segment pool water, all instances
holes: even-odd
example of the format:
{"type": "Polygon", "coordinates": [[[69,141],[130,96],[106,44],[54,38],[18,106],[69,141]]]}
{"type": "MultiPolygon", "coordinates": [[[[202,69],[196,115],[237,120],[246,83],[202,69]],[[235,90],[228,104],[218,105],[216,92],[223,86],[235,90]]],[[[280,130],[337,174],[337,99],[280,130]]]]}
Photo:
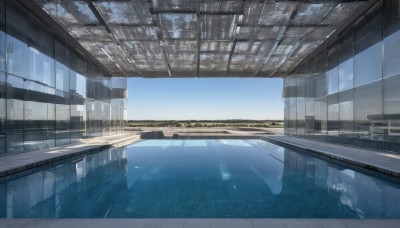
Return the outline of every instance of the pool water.
{"type": "Polygon", "coordinates": [[[382,176],[361,170],[355,170],[338,163],[319,158],[307,153],[286,148],[261,140],[146,140],[125,147],[109,149],[63,161],[23,176],[4,179],[0,183],[0,217],[91,218],[400,218],[400,182],[396,179],[382,176]]]}

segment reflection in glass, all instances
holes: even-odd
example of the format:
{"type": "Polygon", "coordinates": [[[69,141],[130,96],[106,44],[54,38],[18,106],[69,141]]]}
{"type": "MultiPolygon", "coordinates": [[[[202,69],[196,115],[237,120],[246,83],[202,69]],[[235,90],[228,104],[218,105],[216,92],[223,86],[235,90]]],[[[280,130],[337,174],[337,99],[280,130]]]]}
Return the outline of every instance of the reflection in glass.
{"type": "Polygon", "coordinates": [[[355,32],[355,45],[354,68],[354,85],[357,86],[361,85],[378,80],[382,78],[382,17],[381,10],[377,12],[372,12],[367,16],[372,18],[364,21],[366,22],[358,28],[355,32]]]}
{"type": "Polygon", "coordinates": [[[400,96],[398,78],[400,74],[400,51],[398,43],[400,42],[400,2],[396,0],[388,0],[379,2],[354,23],[343,30],[336,39],[331,41],[331,46],[324,46],[310,57],[298,65],[289,76],[284,78],[285,84],[283,96],[285,101],[285,134],[291,134],[302,133],[303,126],[299,120],[304,120],[304,135],[314,135],[315,140],[325,140],[328,135],[328,141],[354,145],[365,148],[381,149],[400,152],[400,140],[397,134],[398,119],[400,104],[396,103],[400,96]],[[305,113],[303,118],[303,104],[302,97],[295,93],[290,94],[289,84],[299,78],[304,78],[306,86],[305,113]],[[301,124],[297,127],[294,123],[301,124]],[[338,81],[338,89],[336,85],[338,81]],[[310,88],[314,85],[314,89],[310,88]]]}
{"type": "Polygon", "coordinates": [[[339,75],[339,91],[350,89],[353,87],[353,71],[354,39],[353,32],[352,30],[339,37],[340,46],[339,63],[338,73],[339,75]]]}
{"type": "Polygon", "coordinates": [[[338,92],[338,86],[339,88],[338,81],[339,83],[338,76],[339,78],[338,67],[338,59],[339,45],[337,44],[333,44],[328,50],[328,64],[327,77],[328,91],[328,95],[331,94],[338,92]]]}
{"type": "Polygon", "coordinates": [[[29,81],[25,81],[24,86],[25,93],[24,106],[24,150],[26,151],[46,148],[54,146],[54,115],[51,114],[53,106],[52,103],[54,103],[54,89],[46,87],[40,84],[33,82],[29,81]],[[49,107],[49,103],[51,104],[49,107]]]}
{"type": "Polygon", "coordinates": [[[0,153],[14,153],[52,147],[76,141],[81,138],[113,134],[123,132],[124,107],[119,106],[125,106],[127,78],[121,77],[111,78],[100,66],[90,63],[85,55],[80,54],[81,50],[52,32],[47,22],[37,18],[17,1],[8,1],[0,0],[0,153]],[[89,119],[92,128],[87,128],[87,113],[91,115],[89,119]],[[84,101],[88,97],[92,97],[92,103],[84,101]],[[90,66],[87,70],[87,61],[90,66]]]}
{"type": "Polygon", "coordinates": [[[0,70],[4,72],[7,70],[5,70],[6,60],[6,30],[5,23],[6,25],[5,11],[6,13],[5,4],[3,0],[1,1],[0,2],[0,70]]]}
{"type": "Polygon", "coordinates": [[[383,73],[384,77],[387,77],[395,75],[400,74],[400,54],[399,56],[400,50],[400,15],[400,5],[399,1],[395,0],[386,0],[383,7],[384,11],[384,37],[383,41],[384,49],[383,54],[384,52],[384,58],[383,73]]]}
{"type": "Polygon", "coordinates": [[[328,127],[327,125],[328,131],[328,141],[336,142],[338,141],[339,131],[339,98],[338,93],[334,93],[336,94],[329,95],[328,98],[328,114],[327,112],[328,118],[328,127]]]}
{"type": "Polygon", "coordinates": [[[400,88],[400,76],[396,76],[394,77],[388,78],[383,81],[383,98],[384,102],[383,103],[384,117],[386,125],[383,130],[384,138],[384,146],[386,150],[400,151],[400,88]]]}
{"type": "Polygon", "coordinates": [[[54,87],[55,83],[54,72],[54,61],[53,59],[54,55],[53,36],[43,24],[34,18],[30,18],[29,25],[30,23],[29,32],[29,45],[30,43],[29,52],[29,59],[30,64],[29,69],[30,78],[34,81],[42,83],[48,86],[54,87]]]}
{"type": "Polygon", "coordinates": [[[321,98],[315,99],[315,138],[319,140],[326,141],[327,132],[328,128],[327,113],[327,98],[326,96],[321,98]]]}
{"type": "Polygon", "coordinates": [[[340,130],[340,140],[342,143],[346,143],[350,144],[353,143],[354,120],[353,113],[353,90],[348,90],[339,93],[339,108],[340,130]]]}
{"type": "Polygon", "coordinates": [[[6,76],[4,73],[0,72],[0,155],[4,153],[6,153],[6,114],[7,116],[6,109],[6,76]]]}
{"type": "Polygon", "coordinates": [[[6,17],[7,27],[6,25],[7,33],[6,41],[7,53],[7,67],[8,73],[14,74],[24,78],[30,78],[30,74],[29,61],[21,61],[30,55],[28,44],[28,39],[29,23],[28,12],[15,1],[7,1],[7,10],[6,17]]]}
{"type": "Polygon", "coordinates": [[[383,124],[382,113],[383,109],[382,102],[382,82],[381,81],[373,83],[364,86],[358,87],[354,89],[354,128],[355,144],[361,146],[365,147],[369,147],[377,149],[383,149],[383,143],[382,145],[383,135],[383,124]]]}
{"type": "Polygon", "coordinates": [[[56,93],[56,106],[55,104],[56,110],[56,146],[63,145],[69,143],[70,143],[70,100],[69,93],[57,90],[56,93]]]}

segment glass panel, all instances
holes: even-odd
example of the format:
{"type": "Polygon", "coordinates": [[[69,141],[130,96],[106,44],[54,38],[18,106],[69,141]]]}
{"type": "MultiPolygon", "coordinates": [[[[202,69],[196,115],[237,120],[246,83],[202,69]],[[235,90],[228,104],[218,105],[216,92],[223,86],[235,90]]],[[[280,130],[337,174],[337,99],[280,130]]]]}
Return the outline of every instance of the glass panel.
{"type": "Polygon", "coordinates": [[[338,69],[338,58],[339,46],[336,44],[331,46],[328,50],[328,67],[327,76],[328,90],[328,94],[332,94],[338,92],[338,76],[339,78],[338,69]]]}
{"type": "Polygon", "coordinates": [[[70,102],[69,93],[57,90],[56,93],[56,146],[62,145],[70,143],[70,102]]]}
{"type": "Polygon", "coordinates": [[[7,75],[7,86],[6,90],[7,96],[7,119],[6,123],[7,129],[6,128],[7,140],[7,153],[14,153],[23,151],[23,128],[24,130],[23,122],[24,118],[23,117],[24,113],[23,112],[24,101],[23,103],[24,95],[24,84],[23,79],[11,75],[7,75]]]}
{"type": "Polygon", "coordinates": [[[384,77],[392,76],[395,75],[400,74],[400,44],[399,46],[400,40],[400,2],[396,0],[385,0],[384,3],[384,39],[383,43],[384,47],[384,58],[383,73],[384,77]]]}
{"type": "Polygon", "coordinates": [[[353,88],[353,65],[354,43],[354,39],[353,32],[352,30],[346,34],[342,35],[339,39],[340,44],[339,67],[339,91],[341,91],[353,88]]]}
{"type": "Polygon", "coordinates": [[[4,72],[5,70],[6,59],[5,61],[6,56],[5,45],[6,45],[5,24],[5,12],[6,12],[4,0],[0,0],[0,70],[4,72]]]}
{"type": "Polygon", "coordinates": [[[5,149],[6,141],[6,75],[2,72],[0,72],[0,155],[6,152],[6,147],[5,149]]]}
{"type": "Polygon", "coordinates": [[[103,128],[103,121],[102,123],[103,117],[103,103],[98,101],[95,101],[94,104],[94,126],[95,124],[94,131],[95,129],[94,135],[97,136],[102,136],[103,134],[104,129],[103,128]]]}
{"type": "Polygon", "coordinates": [[[314,135],[315,123],[314,104],[314,99],[310,98],[308,99],[306,99],[306,107],[305,126],[305,135],[314,135]]]}
{"type": "Polygon", "coordinates": [[[76,141],[78,139],[82,138],[85,130],[85,118],[86,120],[85,102],[84,98],[75,95],[71,95],[71,124],[70,122],[71,128],[71,139],[72,141],[76,141]]]}
{"type": "Polygon", "coordinates": [[[76,65],[77,69],[76,73],[76,77],[75,81],[73,80],[71,80],[71,93],[74,93],[85,98],[86,98],[87,94],[86,93],[86,86],[87,88],[86,81],[86,76],[85,78],[86,72],[86,66],[85,61],[83,57],[79,55],[76,55],[76,65]]]}
{"type": "Polygon", "coordinates": [[[305,92],[305,79],[303,78],[298,78],[297,81],[297,105],[296,103],[297,109],[297,116],[296,114],[297,120],[296,126],[297,128],[297,135],[304,135],[305,121],[305,92]]]}
{"type": "Polygon", "coordinates": [[[327,60],[327,54],[326,50],[325,50],[316,55],[316,72],[317,74],[315,80],[315,97],[318,98],[327,95],[327,85],[326,80],[327,60]]]}
{"type": "Polygon", "coordinates": [[[327,98],[326,96],[321,98],[315,99],[315,137],[316,139],[326,141],[327,131],[327,98]]]}
{"type": "Polygon", "coordinates": [[[104,104],[103,111],[103,126],[104,128],[103,135],[110,135],[111,131],[111,116],[110,105],[108,104],[104,104]]]}
{"type": "Polygon", "coordinates": [[[50,103],[54,103],[54,89],[50,88],[34,82],[26,81],[25,82],[24,118],[24,150],[26,151],[52,147],[54,146],[54,121],[53,116],[48,109],[53,109],[54,105],[47,105],[50,103]]]}
{"type": "Polygon", "coordinates": [[[51,87],[55,87],[54,68],[54,61],[53,57],[54,47],[54,43],[52,34],[47,30],[43,24],[33,17],[30,18],[29,39],[29,49],[30,53],[29,57],[30,67],[30,78],[35,81],[45,84],[51,87]]]}
{"type": "Polygon", "coordinates": [[[94,102],[95,101],[86,99],[85,101],[86,111],[86,135],[84,136],[89,137],[93,137],[95,134],[95,115],[94,102]]]}
{"type": "Polygon", "coordinates": [[[337,93],[328,96],[328,141],[337,142],[338,142],[339,130],[339,97],[337,93]]]}
{"type": "Polygon", "coordinates": [[[382,82],[381,81],[370,84],[361,87],[355,88],[354,93],[354,112],[355,124],[354,128],[355,144],[362,147],[368,147],[382,150],[383,146],[382,142],[383,138],[382,102],[382,82]]]}
{"type": "Polygon", "coordinates": [[[6,28],[7,32],[6,42],[7,52],[7,69],[9,73],[22,77],[26,78],[30,78],[29,73],[30,72],[29,65],[29,61],[21,61],[30,55],[28,44],[28,40],[29,22],[28,17],[29,13],[15,1],[7,1],[7,11],[6,18],[7,24],[6,28]]]}
{"type": "Polygon", "coordinates": [[[348,90],[343,92],[339,93],[339,105],[340,117],[339,115],[340,123],[340,141],[343,143],[347,143],[352,144],[353,142],[353,135],[354,127],[353,120],[354,122],[353,111],[353,90],[348,90]]]}
{"type": "Polygon", "coordinates": [[[66,92],[69,92],[69,84],[70,84],[69,80],[69,76],[68,59],[67,55],[66,42],[62,40],[57,40],[56,38],[55,43],[55,56],[56,62],[55,66],[56,82],[56,89],[66,92]]]}
{"type": "Polygon", "coordinates": [[[385,141],[384,146],[386,150],[400,151],[400,89],[399,91],[400,85],[400,76],[396,76],[383,80],[384,112],[384,118],[387,126],[384,130],[384,139],[385,141]]]}
{"type": "Polygon", "coordinates": [[[364,24],[363,24],[356,30],[355,35],[355,46],[354,69],[354,82],[355,86],[366,84],[366,83],[378,80],[382,78],[382,18],[381,11],[376,12],[372,12],[367,15],[368,19],[366,19],[364,24]]]}
{"type": "MultiPolygon", "coordinates": [[[[117,132],[117,127],[118,111],[118,106],[113,106],[112,104],[111,109],[111,134],[116,134],[117,132]]],[[[289,124],[288,124],[284,127],[287,129],[289,129],[289,124]]],[[[288,113],[289,115],[289,112],[288,113]]],[[[288,119],[289,121],[289,118],[288,119]]]]}

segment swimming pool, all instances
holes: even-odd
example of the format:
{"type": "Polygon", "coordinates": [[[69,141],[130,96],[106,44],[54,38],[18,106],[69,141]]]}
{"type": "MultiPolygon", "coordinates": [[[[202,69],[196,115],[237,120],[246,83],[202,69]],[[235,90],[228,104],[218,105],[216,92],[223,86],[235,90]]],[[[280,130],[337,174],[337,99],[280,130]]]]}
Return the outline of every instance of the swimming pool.
{"type": "Polygon", "coordinates": [[[103,150],[96,153],[68,159],[21,176],[3,178],[0,183],[0,217],[89,218],[400,218],[400,182],[396,179],[350,167],[302,152],[280,146],[261,140],[146,140],[128,146],[103,150]]]}

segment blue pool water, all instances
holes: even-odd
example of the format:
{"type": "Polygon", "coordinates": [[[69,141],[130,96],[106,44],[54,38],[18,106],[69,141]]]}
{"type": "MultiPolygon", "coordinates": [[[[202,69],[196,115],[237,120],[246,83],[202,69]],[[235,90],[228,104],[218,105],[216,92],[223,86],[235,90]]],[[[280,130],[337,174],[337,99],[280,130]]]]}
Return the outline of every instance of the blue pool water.
{"type": "Polygon", "coordinates": [[[400,185],[397,179],[387,178],[376,174],[354,169],[313,156],[307,153],[299,152],[260,140],[147,140],[125,147],[108,149],[96,153],[73,158],[27,173],[23,176],[4,179],[0,183],[0,217],[46,217],[119,218],[293,218],[400,218],[400,185]]]}

